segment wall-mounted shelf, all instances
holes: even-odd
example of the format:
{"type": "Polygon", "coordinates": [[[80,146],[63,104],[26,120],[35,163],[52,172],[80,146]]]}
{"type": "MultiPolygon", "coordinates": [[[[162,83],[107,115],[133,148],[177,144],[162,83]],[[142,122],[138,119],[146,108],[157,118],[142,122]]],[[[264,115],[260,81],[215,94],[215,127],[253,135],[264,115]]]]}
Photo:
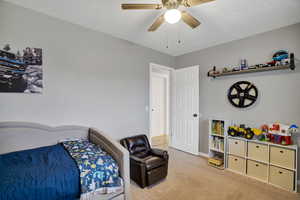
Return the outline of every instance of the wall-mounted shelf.
{"type": "Polygon", "coordinates": [[[242,74],[251,73],[264,72],[269,71],[286,70],[294,70],[295,68],[294,54],[292,52],[290,55],[290,63],[289,65],[273,66],[261,67],[253,69],[248,69],[236,71],[222,72],[212,74],[208,73],[208,77],[212,77],[215,78],[224,76],[228,76],[242,74]]]}

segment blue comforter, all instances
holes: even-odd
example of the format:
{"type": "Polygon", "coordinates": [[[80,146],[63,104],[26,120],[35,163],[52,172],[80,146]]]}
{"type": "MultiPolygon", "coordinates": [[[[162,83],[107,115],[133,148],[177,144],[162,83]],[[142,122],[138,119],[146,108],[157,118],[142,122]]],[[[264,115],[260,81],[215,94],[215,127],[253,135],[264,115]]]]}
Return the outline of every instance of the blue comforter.
{"type": "Polygon", "coordinates": [[[0,155],[0,200],[72,200],[80,198],[80,180],[79,171],[75,162],[61,144],[34,149],[0,155]]]}

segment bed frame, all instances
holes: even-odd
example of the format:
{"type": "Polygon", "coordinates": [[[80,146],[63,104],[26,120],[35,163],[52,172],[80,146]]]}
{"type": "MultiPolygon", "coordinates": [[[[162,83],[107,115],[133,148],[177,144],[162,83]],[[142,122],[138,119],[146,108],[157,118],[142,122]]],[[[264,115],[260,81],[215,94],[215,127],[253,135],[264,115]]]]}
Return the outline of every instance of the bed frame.
{"type": "MultiPolygon", "coordinates": [[[[57,144],[59,140],[75,137],[88,138],[88,133],[90,128],[81,126],[66,126],[52,127],[40,124],[35,123],[21,122],[0,122],[0,154],[29,149],[52,145],[57,144]]],[[[112,139],[108,136],[94,128],[91,128],[92,130],[97,132],[99,137],[92,139],[98,144],[114,158],[118,162],[120,169],[120,174],[124,181],[124,193],[116,195],[99,195],[92,198],[92,199],[97,200],[106,200],[110,199],[117,200],[130,200],[130,186],[129,163],[129,155],[128,151],[124,148],[116,141],[112,139]]]]}

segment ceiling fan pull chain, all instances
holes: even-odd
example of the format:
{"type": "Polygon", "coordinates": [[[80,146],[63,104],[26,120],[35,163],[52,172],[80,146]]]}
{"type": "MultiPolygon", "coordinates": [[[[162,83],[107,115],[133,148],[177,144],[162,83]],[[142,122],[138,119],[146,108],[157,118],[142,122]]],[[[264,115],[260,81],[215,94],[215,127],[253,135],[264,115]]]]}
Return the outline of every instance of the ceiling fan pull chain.
{"type": "Polygon", "coordinates": [[[177,26],[178,40],[178,44],[181,44],[182,43],[181,38],[181,34],[180,29],[178,24],[177,26]]]}
{"type": "Polygon", "coordinates": [[[169,41],[168,32],[166,32],[166,47],[168,50],[169,46],[169,41]]]}

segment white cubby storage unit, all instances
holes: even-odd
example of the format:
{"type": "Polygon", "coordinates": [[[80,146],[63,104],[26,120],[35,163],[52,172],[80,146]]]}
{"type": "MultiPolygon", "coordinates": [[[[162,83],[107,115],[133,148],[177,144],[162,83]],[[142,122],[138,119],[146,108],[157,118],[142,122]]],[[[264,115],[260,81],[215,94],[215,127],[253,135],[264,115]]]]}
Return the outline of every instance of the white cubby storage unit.
{"type": "Polygon", "coordinates": [[[227,123],[225,120],[213,119],[211,120],[209,120],[209,151],[208,156],[211,158],[217,158],[223,160],[223,165],[221,166],[214,166],[223,169],[227,168],[226,167],[226,147],[227,127],[228,129],[227,123]]]}
{"type": "Polygon", "coordinates": [[[297,169],[298,147],[297,145],[290,145],[286,146],[272,143],[255,140],[250,140],[243,138],[239,137],[235,137],[227,136],[226,159],[226,165],[228,170],[241,174],[272,185],[293,192],[297,192],[297,169]]]}

